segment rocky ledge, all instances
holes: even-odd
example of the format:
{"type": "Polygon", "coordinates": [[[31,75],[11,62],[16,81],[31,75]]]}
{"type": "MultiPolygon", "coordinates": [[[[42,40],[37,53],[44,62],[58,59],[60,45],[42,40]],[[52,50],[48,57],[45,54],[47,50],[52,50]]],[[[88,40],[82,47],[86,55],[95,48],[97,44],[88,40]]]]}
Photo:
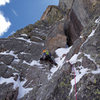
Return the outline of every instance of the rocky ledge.
{"type": "Polygon", "coordinates": [[[60,0],[58,6],[48,6],[41,19],[34,24],[31,24],[22,29],[19,30],[14,34],[8,38],[0,39],[0,100],[76,100],[74,99],[81,100],[100,100],[100,62],[100,0],[60,0]],[[39,59],[41,57],[41,53],[44,48],[48,49],[52,54],[55,58],[55,60],[58,64],[58,67],[52,65],[47,62],[40,62],[39,59]]]}

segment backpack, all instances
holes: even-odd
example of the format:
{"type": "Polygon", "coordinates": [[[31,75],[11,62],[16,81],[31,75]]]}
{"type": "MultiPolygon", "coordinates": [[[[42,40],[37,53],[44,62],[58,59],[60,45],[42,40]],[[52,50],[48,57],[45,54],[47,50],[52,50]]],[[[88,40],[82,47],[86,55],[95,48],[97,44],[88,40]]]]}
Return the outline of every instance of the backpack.
{"type": "Polygon", "coordinates": [[[51,55],[51,53],[47,50],[43,50],[43,54],[46,55],[52,56],[51,55]]]}

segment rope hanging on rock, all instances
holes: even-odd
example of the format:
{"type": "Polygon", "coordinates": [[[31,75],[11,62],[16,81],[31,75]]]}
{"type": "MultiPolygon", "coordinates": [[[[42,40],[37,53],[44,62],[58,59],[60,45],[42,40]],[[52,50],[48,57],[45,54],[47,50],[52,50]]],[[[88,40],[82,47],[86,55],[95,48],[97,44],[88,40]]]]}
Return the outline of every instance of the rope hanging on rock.
{"type": "Polygon", "coordinates": [[[75,94],[76,100],[77,100],[77,92],[76,81],[76,75],[75,70],[72,65],[69,61],[66,61],[70,64],[71,68],[73,68],[74,73],[74,77],[75,85],[75,94]]]}

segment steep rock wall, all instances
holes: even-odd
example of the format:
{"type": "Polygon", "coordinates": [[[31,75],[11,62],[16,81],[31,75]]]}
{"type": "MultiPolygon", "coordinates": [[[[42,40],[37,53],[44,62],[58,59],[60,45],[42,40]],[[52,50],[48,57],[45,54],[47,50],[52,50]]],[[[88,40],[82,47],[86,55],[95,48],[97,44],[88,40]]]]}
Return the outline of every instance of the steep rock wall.
{"type": "Polygon", "coordinates": [[[14,35],[8,38],[4,39],[0,39],[0,95],[0,99],[3,100],[5,99],[10,100],[75,100],[75,94],[74,83],[72,84],[75,77],[73,73],[72,67],[74,68],[76,72],[77,88],[77,92],[78,100],[99,100],[100,96],[100,76],[99,78],[100,72],[100,17],[97,24],[93,21],[100,15],[100,5],[99,0],[60,0],[59,7],[52,6],[48,7],[46,11],[43,15],[40,21],[38,21],[34,24],[29,25],[22,29],[17,31],[14,35]],[[42,49],[47,48],[54,53],[57,48],[61,47],[65,47],[66,43],[73,46],[69,48],[69,51],[59,58],[60,65],[59,63],[58,68],[54,74],[50,68],[53,66],[47,62],[38,62],[41,55],[42,49]],[[72,66],[67,62],[70,60],[72,64],[72,66]],[[67,57],[63,63],[65,55],[67,57]],[[70,10],[70,16],[67,15],[70,10]],[[93,7],[93,9],[89,8],[93,7]],[[74,58],[74,60],[71,59],[74,58]]]}
{"type": "Polygon", "coordinates": [[[94,19],[98,16],[99,16],[98,12],[100,11],[100,6],[99,8],[100,2],[99,0],[92,0],[94,1],[90,0],[86,1],[88,0],[60,0],[60,1],[59,5],[60,9],[64,10],[66,12],[65,21],[65,25],[64,27],[65,33],[67,36],[68,37],[69,37],[67,40],[68,45],[72,45],[73,43],[81,34],[82,29],[87,26],[87,25],[91,20],[91,19],[95,18],[94,19]]]}

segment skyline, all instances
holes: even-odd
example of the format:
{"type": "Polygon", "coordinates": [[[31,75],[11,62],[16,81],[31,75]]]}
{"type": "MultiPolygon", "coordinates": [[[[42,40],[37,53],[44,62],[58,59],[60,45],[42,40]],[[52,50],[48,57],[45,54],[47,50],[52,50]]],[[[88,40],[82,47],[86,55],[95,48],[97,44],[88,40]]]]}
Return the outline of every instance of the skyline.
{"type": "Polygon", "coordinates": [[[60,0],[44,0],[40,1],[40,0],[35,1],[31,0],[29,1],[23,0],[19,1],[21,0],[0,0],[0,38],[3,38],[7,37],[15,32],[20,29],[25,27],[26,26],[30,24],[34,24],[36,21],[40,20],[41,17],[43,13],[46,9],[48,5],[58,5],[59,1],[60,0]]]}

